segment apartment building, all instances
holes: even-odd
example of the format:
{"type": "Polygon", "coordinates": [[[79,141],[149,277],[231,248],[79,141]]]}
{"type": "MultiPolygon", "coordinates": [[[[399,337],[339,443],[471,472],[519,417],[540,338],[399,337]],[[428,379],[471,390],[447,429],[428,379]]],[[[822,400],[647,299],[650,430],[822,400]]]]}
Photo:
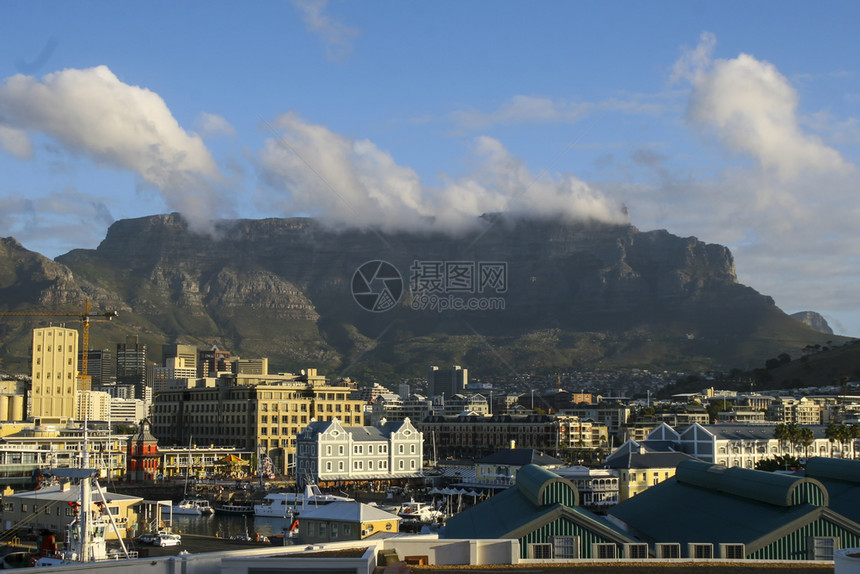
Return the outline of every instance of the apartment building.
{"type": "Polygon", "coordinates": [[[786,424],[792,423],[805,426],[821,424],[822,420],[821,416],[822,406],[811,400],[806,397],[797,398],[791,397],[777,397],[768,408],[768,419],[775,422],[786,424]]]}
{"type": "Polygon", "coordinates": [[[462,456],[487,454],[509,446],[513,443],[522,448],[534,448],[554,452],[569,450],[587,451],[602,448],[608,445],[608,429],[606,425],[570,415],[557,416],[532,414],[481,416],[468,414],[464,415],[434,415],[416,424],[428,440],[432,440],[438,456],[462,456]]]}
{"type": "Polygon", "coordinates": [[[200,379],[188,382],[189,388],[174,388],[156,395],[152,410],[152,431],[162,445],[186,446],[192,436],[195,442],[217,446],[232,446],[269,456],[278,472],[285,474],[295,465],[296,435],[313,420],[326,421],[337,418],[345,424],[362,424],[364,402],[348,398],[352,388],[348,386],[328,384],[324,377],[318,375],[316,369],[309,369],[299,374],[269,375],[265,376],[223,373],[216,379],[200,379]]]}
{"type": "Polygon", "coordinates": [[[77,416],[78,374],[78,334],[76,330],[59,327],[49,327],[33,329],[31,377],[32,383],[30,417],[60,417],[71,420],[77,416]]]}

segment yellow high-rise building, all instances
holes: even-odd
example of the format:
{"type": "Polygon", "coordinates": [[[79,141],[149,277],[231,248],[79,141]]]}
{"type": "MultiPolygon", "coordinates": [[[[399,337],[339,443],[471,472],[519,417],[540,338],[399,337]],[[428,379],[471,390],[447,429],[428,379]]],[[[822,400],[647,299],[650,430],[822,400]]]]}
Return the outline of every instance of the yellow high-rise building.
{"type": "Polygon", "coordinates": [[[76,414],[78,363],[78,334],[77,330],[60,327],[34,328],[32,344],[32,362],[31,369],[32,385],[30,417],[52,417],[75,418],[76,414]]]}

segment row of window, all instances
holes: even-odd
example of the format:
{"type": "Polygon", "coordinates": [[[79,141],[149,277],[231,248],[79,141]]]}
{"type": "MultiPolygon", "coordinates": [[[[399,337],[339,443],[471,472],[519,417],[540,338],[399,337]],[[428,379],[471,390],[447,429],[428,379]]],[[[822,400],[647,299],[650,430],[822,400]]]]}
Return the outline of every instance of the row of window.
{"type": "MultiPolygon", "coordinates": [[[[580,537],[566,537],[556,536],[550,538],[548,543],[539,543],[529,544],[528,549],[529,559],[580,559],[580,537]]],[[[591,543],[591,557],[598,559],[614,559],[620,557],[631,559],[645,559],[649,557],[649,546],[643,543],[627,543],[622,545],[623,556],[617,556],[618,545],[611,543],[591,543]]],[[[838,537],[812,537],[807,541],[808,545],[807,559],[833,561],[834,552],[839,549],[840,541],[838,537]]],[[[710,543],[689,543],[687,547],[686,557],[697,559],[715,559],[714,545],[710,543]]],[[[746,556],[745,544],[736,543],[723,543],[718,546],[720,558],[724,559],[743,560],[746,556]]],[[[657,559],[682,559],[680,543],[656,543],[655,554],[657,559]]]]}

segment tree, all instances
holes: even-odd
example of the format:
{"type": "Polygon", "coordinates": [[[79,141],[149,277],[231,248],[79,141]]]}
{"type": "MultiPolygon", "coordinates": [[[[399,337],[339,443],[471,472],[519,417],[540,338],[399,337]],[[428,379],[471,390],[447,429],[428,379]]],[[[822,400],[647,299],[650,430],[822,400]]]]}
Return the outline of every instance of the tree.
{"type": "Polygon", "coordinates": [[[808,448],[813,444],[814,440],[814,433],[812,429],[808,427],[800,427],[798,435],[798,444],[803,447],[804,451],[804,457],[808,459],[808,448]]]}
{"type": "Polygon", "coordinates": [[[845,443],[850,440],[853,445],[853,441],[851,438],[851,431],[848,426],[848,425],[832,422],[825,428],[825,437],[831,442],[831,458],[833,454],[832,449],[833,442],[838,442],[840,445],[840,454],[844,459],[845,447],[845,443]]]}
{"type": "Polygon", "coordinates": [[[758,461],[755,466],[755,470],[761,470],[771,472],[779,470],[793,470],[800,467],[799,459],[791,455],[778,455],[775,457],[770,459],[766,459],[758,461]]]}

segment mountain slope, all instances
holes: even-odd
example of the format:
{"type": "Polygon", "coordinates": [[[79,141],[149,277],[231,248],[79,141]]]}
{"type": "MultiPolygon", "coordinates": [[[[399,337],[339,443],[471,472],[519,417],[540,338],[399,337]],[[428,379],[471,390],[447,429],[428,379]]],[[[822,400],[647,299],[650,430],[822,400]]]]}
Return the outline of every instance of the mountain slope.
{"type": "MultiPolygon", "coordinates": [[[[482,228],[468,236],[413,233],[383,234],[367,230],[328,230],[310,218],[223,221],[208,235],[192,233],[175,213],[115,222],[97,250],[74,250],[52,262],[35,254],[23,257],[20,246],[0,251],[0,280],[5,308],[81,305],[88,296],[97,307],[118,309],[120,320],[91,331],[95,342],[103,345],[122,332],[137,334],[149,344],[157,361],[161,343],[178,342],[218,346],[245,357],[268,356],[273,368],[292,370],[315,365],[333,375],[423,376],[428,364],[463,364],[482,374],[512,375],[519,372],[603,366],[635,366],[651,368],[749,367],[787,349],[799,349],[827,338],[781,312],[770,299],[737,282],[729,249],[660,231],[642,232],[631,226],[510,219],[499,215],[482,219],[482,228]],[[352,293],[357,270],[368,261],[384,261],[399,274],[404,296],[388,311],[370,313],[352,293]],[[447,288],[435,292],[431,270],[451,271],[447,288]],[[451,305],[473,302],[477,310],[431,310],[432,303],[451,305]],[[481,270],[496,270],[495,281],[481,281],[481,270]]],[[[1,352],[21,352],[0,325],[1,352]]],[[[363,286],[376,292],[397,280],[377,278],[363,286]]]]}

